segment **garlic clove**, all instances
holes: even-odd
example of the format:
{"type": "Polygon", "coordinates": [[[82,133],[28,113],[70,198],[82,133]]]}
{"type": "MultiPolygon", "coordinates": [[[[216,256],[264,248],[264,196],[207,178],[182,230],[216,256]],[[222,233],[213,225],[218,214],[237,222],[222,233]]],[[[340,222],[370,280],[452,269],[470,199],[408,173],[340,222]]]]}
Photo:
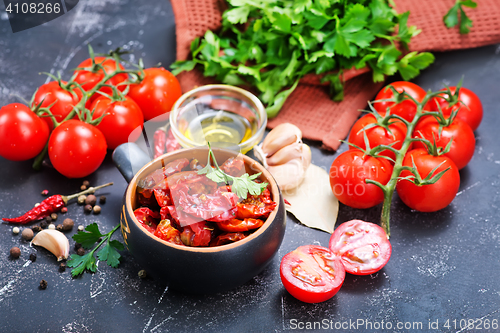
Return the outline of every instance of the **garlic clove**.
{"type": "Polygon", "coordinates": [[[280,149],[286,146],[296,142],[300,142],[302,138],[302,133],[300,129],[296,126],[290,123],[284,123],[277,126],[272,130],[269,133],[264,140],[261,147],[263,152],[266,156],[270,156],[277,152],[280,149]]]}
{"type": "Polygon", "coordinates": [[[31,244],[43,247],[52,253],[56,256],[58,261],[68,258],[69,252],[69,241],[67,237],[61,232],[57,230],[44,229],[35,235],[31,243],[31,244]]]}
{"type": "Polygon", "coordinates": [[[302,151],[302,159],[304,170],[308,170],[307,169],[311,164],[312,159],[312,155],[310,147],[306,144],[303,143],[301,147],[302,151]]]}
{"type": "Polygon", "coordinates": [[[272,174],[276,181],[280,189],[284,191],[292,189],[296,187],[301,184],[304,179],[305,175],[305,169],[301,158],[297,158],[291,160],[286,163],[278,165],[268,167],[268,171],[272,174]]]}
{"type": "Polygon", "coordinates": [[[302,156],[302,143],[293,143],[282,148],[275,153],[271,156],[267,158],[267,163],[269,166],[273,166],[277,165],[284,164],[291,160],[301,158],[302,156]]]}

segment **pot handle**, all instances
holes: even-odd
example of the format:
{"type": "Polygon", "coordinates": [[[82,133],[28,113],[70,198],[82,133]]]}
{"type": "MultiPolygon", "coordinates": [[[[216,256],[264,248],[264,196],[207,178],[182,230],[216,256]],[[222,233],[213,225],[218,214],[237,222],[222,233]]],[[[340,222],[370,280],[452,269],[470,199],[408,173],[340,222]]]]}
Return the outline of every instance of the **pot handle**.
{"type": "Polygon", "coordinates": [[[112,155],[112,159],[115,165],[119,170],[127,182],[130,182],[137,172],[145,165],[151,161],[151,159],[136,143],[127,142],[116,147],[112,155]]]}

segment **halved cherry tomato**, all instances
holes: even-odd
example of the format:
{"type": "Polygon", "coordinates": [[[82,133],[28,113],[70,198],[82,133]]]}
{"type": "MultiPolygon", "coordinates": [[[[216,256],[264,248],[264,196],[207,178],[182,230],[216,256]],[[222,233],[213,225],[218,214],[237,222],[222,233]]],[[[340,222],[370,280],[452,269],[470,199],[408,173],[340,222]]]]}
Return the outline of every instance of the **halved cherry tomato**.
{"type": "MultiPolygon", "coordinates": [[[[438,167],[433,174],[433,176],[444,170],[449,168],[436,183],[429,185],[422,185],[418,186],[406,179],[399,180],[396,187],[399,196],[404,203],[411,208],[423,212],[433,212],[446,207],[453,201],[458,191],[460,183],[460,176],[457,167],[450,157],[442,156],[435,156],[431,155],[424,149],[420,148],[408,152],[403,161],[403,166],[413,167],[413,161],[421,178],[427,177],[434,168],[438,167]]],[[[403,170],[400,175],[401,178],[411,176],[411,172],[407,170],[403,170]]]]}
{"type": "MultiPolygon", "coordinates": [[[[407,133],[407,129],[403,122],[395,119],[390,120],[391,123],[387,126],[387,129],[381,126],[377,125],[377,118],[372,114],[366,114],[366,115],[357,120],[351,129],[348,140],[351,143],[363,149],[367,149],[365,142],[365,133],[368,140],[370,147],[373,148],[378,145],[392,145],[393,148],[397,149],[401,149],[407,133]],[[372,126],[369,128],[366,126],[372,126]]],[[[395,153],[389,150],[383,150],[379,155],[389,157],[395,161],[395,153]]],[[[349,149],[357,149],[354,147],[349,145],[349,149]]]]}
{"type": "Polygon", "coordinates": [[[325,301],[333,297],[342,286],[345,276],[345,269],[339,257],[335,255],[328,249],[324,247],[313,245],[299,246],[297,249],[287,254],[282,258],[280,266],[280,276],[285,289],[293,296],[299,300],[308,303],[316,303],[325,301]]]}
{"type": "Polygon", "coordinates": [[[386,265],[390,258],[392,251],[392,247],[384,230],[379,226],[372,223],[359,220],[351,220],[338,226],[332,235],[329,242],[329,247],[332,253],[340,257],[345,268],[346,272],[356,275],[368,275],[376,272],[386,265]]]}
{"type": "MultiPolygon", "coordinates": [[[[388,108],[390,113],[391,114],[398,115],[411,122],[416,114],[417,106],[412,100],[407,99],[397,103],[394,101],[374,102],[373,106],[381,115],[385,115],[388,108]]],[[[421,103],[426,94],[425,90],[419,86],[411,82],[403,81],[398,81],[390,84],[385,87],[379,92],[375,98],[375,101],[385,99],[390,99],[394,98],[394,94],[390,86],[395,88],[397,92],[401,93],[405,92],[419,102],[421,103]]]]}
{"type": "MultiPolygon", "coordinates": [[[[473,92],[467,88],[461,87],[458,96],[450,96],[448,93],[444,92],[438,96],[430,100],[426,105],[426,110],[433,111],[439,111],[439,107],[445,116],[449,116],[455,110],[459,110],[456,117],[466,122],[474,132],[478,127],[482,121],[483,113],[483,109],[482,104],[478,96],[473,92]]],[[[452,95],[456,94],[457,87],[449,87],[450,91],[452,95]]],[[[446,88],[441,90],[446,91],[446,88]]]]}

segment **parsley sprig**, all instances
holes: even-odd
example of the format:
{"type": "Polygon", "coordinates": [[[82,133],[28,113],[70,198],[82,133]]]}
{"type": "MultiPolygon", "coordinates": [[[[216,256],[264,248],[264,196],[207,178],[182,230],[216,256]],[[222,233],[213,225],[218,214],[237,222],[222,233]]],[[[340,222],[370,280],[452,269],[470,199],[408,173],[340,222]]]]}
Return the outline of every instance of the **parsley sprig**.
{"type": "Polygon", "coordinates": [[[202,169],[198,170],[198,174],[205,174],[207,178],[217,183],[225,182],[227,184],[232,184],[232,190],[236,192],[237,196],[243,199],[247,198],[248,192],[252,195],[259,195],[266,188],[268,184],[267,182],[259,183],[254,182],[255,179],[259,177],[261,173],[250,175],[246,173],[238,177],[234,177],[223,172],[219,167],[213,152],[209,143],[208,142],[209,151],[208,160],[206,166],[202,169]],[[216,167],[214,168],[211,164],[211,160],[216,167]]]}
{"type": "Polygon", "coordinates": [[[453,28],[459,24],[459,13],[460,15],[460,21],[459,30],[460,34],[465,34],[469,33],[470,29],[472,26],[472,20],[468,17],[462,7],[477,8],[477,3],[471,0],[456,0],[455,4],[453,5],[443,18],[445,25],[449,28],[453,28]]]}
{"type": "Polygon", "coordinates": [[[67,264],[68,267],[72,267],[72,276],[75,277],[81,274],[86,270],[95,273],[97,269],[96,259],[94,254],[105,242],[105,245],[97,254],[98,259],[104,261],[111,267],[115,268],[119,265],[121,256],[118,251],[124,249],[124,245],[117,240],[111,240],[111,236],[120,226],[119,224],[109,232],[102,235],[96,223],[92,223],[85,228],[86,231],[80,231],[72,237],[76,242],[81,244],[84,249],[91,249],[95,243],[98,243],[91,251],[82,256],[76,254],[72,254],[67,264]]]}
{"type": "Polygon", "coordinates": [[[223,13],[221,30],[217,32],[207,31],[203,38],[196,38],[191,45],[192,60],[178,61],[172,65],[174,74],[192,70],[197,66],[202,69],[204,76],[215,77],[218,81],[232,85],[251,85],[257,89],[270,117],[276,116],[289,95],[294,91],[300,78],[310,73],[321,75],[324,82],[329,82],[333,100],[342,100],[343,94],[342,70],[370,66],[374,82],[384,81],[385,77],[399,72],[404,80],[412,79],[435,60],[433,54],[412,52],[405,55],[398,47],[407,48],[411,38],[421,32],[416,27],[407,25],[409,12],[398,14],[390,5],[391,0],[348,0],[342,1],[322,0],[228,0],[228,9],[223,13]]]}

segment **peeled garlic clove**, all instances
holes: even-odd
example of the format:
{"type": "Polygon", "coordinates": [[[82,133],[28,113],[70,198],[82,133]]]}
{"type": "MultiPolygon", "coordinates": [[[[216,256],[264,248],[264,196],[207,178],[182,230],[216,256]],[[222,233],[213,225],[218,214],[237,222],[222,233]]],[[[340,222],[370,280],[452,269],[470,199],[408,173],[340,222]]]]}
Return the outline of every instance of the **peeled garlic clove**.
{"type": "Polygon", "coordinates": [[[303,160],[302,160],[304,168],[304,170],[308,170],[306,169],[310,166],[312,158],[312,155],[310,147],[306,144],[302,144],[302,156],[303,160]]]}
{"type": "Polygon", "coordinates": [[[276,181],[280,189],[284,191],[292,189],[298,186],[304,180],[305,174],[305,169],[301,158],[297,158],[289,161],[287,163],[268,167],[268,171],[272,174],[276,181]]]}
{"type": "Polygon", "coordinates": [[[302,157],[302,143],[293,143],[282,148],[275,153],[271,156],[267,158],[267,164],[270,166],[278,165],[287,163],[288,161],[302,157]]]}
{"type": "Polygon", "coordinates": [[[290,123],[284,123],[277,126],[267,135],[262,144],[262,150],[265,156],[271,156],[280,149],[286,146],[296,142],[300,142],[302,138],[302,133],[298,127],[290,123]]]}
{"type": "Polygon", "coordinates": [[[68,258],[69,252],[69,242],[67,237],[61,232],[57,230],[45,229],[36,234],[31,243],[35,245],[43,247],[52,253],[56,256],[58,261],[68,258]]]}

